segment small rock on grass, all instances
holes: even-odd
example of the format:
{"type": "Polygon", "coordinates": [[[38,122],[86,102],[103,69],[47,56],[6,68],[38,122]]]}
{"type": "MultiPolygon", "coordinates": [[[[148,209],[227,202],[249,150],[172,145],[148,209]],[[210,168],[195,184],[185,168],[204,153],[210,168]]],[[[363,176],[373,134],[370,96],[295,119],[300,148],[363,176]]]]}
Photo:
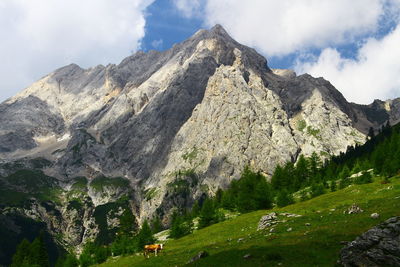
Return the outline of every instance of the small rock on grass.
{"type": "Polygon", "coordinates": [[[208,253],[205,251],[200,251],[199,253],[190,259],[187,263],[188,264],[195,262],[202,258],[204,258],[208,256],[208,253]]]}
{"type": "Polygon", "coordinates": [[[377,219],[381,216],[377,213],[373,213],[369,216],[373,219],[377,219]]]}
{"type": "Polygon", "coordinates": [[[247,254],[243,256],[244,259],[248,259],[252,257],[252,255],[251,254],[247,254]]]}

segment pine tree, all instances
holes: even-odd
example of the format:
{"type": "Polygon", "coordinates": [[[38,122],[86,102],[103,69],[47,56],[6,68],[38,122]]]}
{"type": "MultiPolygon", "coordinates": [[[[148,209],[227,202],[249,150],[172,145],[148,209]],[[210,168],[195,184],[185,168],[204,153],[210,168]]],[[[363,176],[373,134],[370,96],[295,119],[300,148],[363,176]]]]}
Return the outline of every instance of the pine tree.
{"type": "Polygon", "coordinates": [[[257,204],[256,200],[253,196],[259,178],[256,173],[252,172],[249,167],[246,166],[241,175],[241,177],[238,182],[238,191],[236,205],[238,211],[242,213],[252,211],[257,209],[257,204]]]}
{"type": "Polygon", "coordinates": [[[293,192],[297,191],[300,187],[301,185],[294,179],[295,175],[295,169],[294,164],[290,161],[286,163],[283,169],[283,176],[284,174],[283,180],[283,184],[282,182],[283,189],[289,190],[289,191],[293,192]]]}
{"type": "Polygon", "coordinates": [[[223,193],[223,190],[220,188],[219,187],[215,195],[215,202],[214,202],[216,206],[216,207],[220,207],[221,205],[223,193]]]}
{"type": "Polygon", "coordinates": [[[272,198],[273,200],[272,193],[272,189],[271,191],[270,186],[267,182],[265,177],[259,173],[258,174],[258,181],[255,188],[254,193],[254,199],[256,203],[256,209],[268,209],[272,208],[272,198]]]}
{"type": "Polygon", "coordinates": [[[314,151],[309,159],[309,164],[310,174],[312,178],[310,178],[314,181],[319,182],[317,178],[318,174],[318,172],[322,164],[320,158],[316,152],[314,151]]]}
{"type": "Polygon", "coordinates": [[[277,203],[278,207],[284,207],[288,205],[293,204],[294,202],[292,195],[290,194],[285,190],[281,190],[278,194],[277,199],[277,203]]]}
{"type": "MultiPolygon", "coordinates": [[[[222,207],[228,210],[234,210],[236,207],[237,200],[234,194],[234,190],[231,188],[225,191],[222,197],[221,203],[222,207]]],[[[231,184],[231,186],[232,188],[232,183],[237,181],[233,181],[231,184]]],[[[197,214],[199,214],[198,212],[197,214]]]]}
{"type": "Polygon", "coordinates": [[[274,172],[271,178],[271,184],[273,188],[273,189],[278,190],[282,188],[283,188],[283,180],[285,179],[283,169],[279,164],[276,167],[274,172]]]}
{"type": "Polygon", "coordinates": [[[311,186],[311,197],[316,197],[320,195],[324,194],[324,188],[322,184],[313,183],[311,186]]]}
{"type": "Polygon", "coordinates": [[[352,169],[351,174],[355,174],[360,172],[361,170],[362,172],[362,168],[359,160],[358,159],[352,169]]]}
{"type": "Polygon", "coordinates": [[[43,231],[35,239],[30,246],[30,258],[29,260],[30,264],[35,265],[35,264],[44,267],[48,267],[50,266],[49,261],[47,250],[45,245],[44,236],[45,235],[43,231]]]}
{"type": "Polygon", "coordinates": [[[175,210],[172,216],[172,220],[169,237],[174,238],[179,238],[189,234],[192,232],[193,225],[192,218],[189,214],[183,215],[181,215],[176,211],[175,210]]]}
{"type": "MultiPolygon", "coordinates": [[[[198,216],[200,212],[200,207],[198,201],[196,200],[193,205],[192,208],[191,212],[191,216],[194,218],[198,216]]],[[[221,199],[221,205],[224,206],[224,197],[225,191],[221,199]]]]}
{"type": "Polygon", "coordinates": [[[347,165],[345,165],[342,169],[339,175],[339,178],[342,179],[347,179],[350,175],[350,171],[347,165]]]}
{"type": "Polygon", "coordinates": [[[17,245],[16,251],[12,258],[12,262],[10,266],[11,267],[19,267],[23,265],[24,260],[26,260],[30,258],[30,243],[27,239],[23,239],[18,246],[17,245]]]}
{"type": "Polygon", "coordinates": [[[162,231],[163,228],[162,225],[160,218],[157,216],[155,216],[151,222],[151,225],[152,231],[154,234],[159,232],[162,231]]]}
{"type": "Polygon", "coordinates": [[[295,172],[296,178],[298,181],[297,183],[301,185],[301,187],[302,187],[309,184],[309,176],[310,178],[309,166],[308,162],[303,155],[300,155],[295,167],[295,172]]]}
{"type": "Polygon", "coordinates": [[[128,235],[132,234],[136,227],[135,219],[130,209],[125,209],[123,213],[120,218],[120,224],[119,231],[119,235],[128,235]]]}
{"type": "Polygon", "coordinates": [[[216,211],[212,200],[208,198],[204,201],[202,208],[201,209],[201,210],[199,218],[199,228],[203,228],[208,226],[214,223],[216,223],[216,211]]]}
{"type": "Polygon", "coordinates": [[[154,243],[155,242],[155,238],[154,238],[150,227],[146,219],[143,223],[141,228],[137,236],[138,248],[141,249],[145,246],[145,245],[154,243]]]}
{"type": "Polygon", "coordinates": [[[336,180],[332,180],[334,181],[331,181],[330,188],[331,192],[333,192],[337,190],[336,180]]]}

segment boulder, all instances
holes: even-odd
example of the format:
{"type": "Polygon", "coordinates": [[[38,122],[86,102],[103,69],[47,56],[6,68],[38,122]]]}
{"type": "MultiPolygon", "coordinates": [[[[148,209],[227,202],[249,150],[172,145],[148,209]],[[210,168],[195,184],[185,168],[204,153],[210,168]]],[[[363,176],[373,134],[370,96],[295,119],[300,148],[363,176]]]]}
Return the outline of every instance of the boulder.
{"type": "Polygon", "coordinates": [[[348,243],[341,251],[339,263],[346,267],[361,266],[367,267],[371,266],[400,266],[400,215],[389,219],[364,233],[353,241],[348,243]]]}
{"type": "Polygon", "coordinates": [[[348,208],[347,213],[348,214],[353,214],[362,213],[363,211],[358,205],[354,204],[352,206],[348,208]]]}
{"type": "Polygon", "coordinates": [[[373,213],[369,216],[373,219],[377,219],[381,216],[377,213],[373,213]]]}
{"type": "Polygon", "coordinates": [[[275,224],[277,219],[277,213],[273,212],[266,215],[262,216],[258,224],[257,231],[262,230],[268,227],[272,226],[272,224],[275,224]]]}
{"type": "Polygon", "coordinates": [[[248,259],[252,257],[252,255],[251,254],[247,254],[243,256],[244,259],[248,259]]]}
{"type": "Polygon", "coordinates": [[[205,251],[200,251],[199,253],[190,259],[187,263],[188,264],[190,264],[197,261],[202,258],[204,258],[208,256],[208,253],[205,251]]]}

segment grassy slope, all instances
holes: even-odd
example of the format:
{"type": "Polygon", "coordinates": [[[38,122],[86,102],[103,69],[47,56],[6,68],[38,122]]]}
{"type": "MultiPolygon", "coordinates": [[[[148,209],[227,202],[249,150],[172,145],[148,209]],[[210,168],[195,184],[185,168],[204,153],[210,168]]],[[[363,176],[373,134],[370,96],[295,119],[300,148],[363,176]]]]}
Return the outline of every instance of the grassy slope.
{"type": "Polygon", "coordinates": [[[195,232],[190,235],[177,240],[167,241],[163,255],[146,259],[141,255],[134,255],[126,257],[110,259],[100,266],[183,266],[192,257],[202,250],[206,251],[211,255],[189,266],[276,266],[281,262],[281,266],[334,266],[342,246],[339,241],[350,241],[363,232],[377,224],[391,217],[400,215],[400,177],[391,178],[391,183],[387,184],[374,183],[363,185],[353,185],[343,190],[326,194],[316,198],[279,209],[257,211],[242,215],[234,219],[217,224],[195,232]],[[276,225],[276,232],[270,235],[268,229],[260,232],[256,230],[260,217],[272,211],[296,213],[304,216],[297,218],[287,218],[279,217],[288,221],[276,225]],[[353,203],[357,204],[366,212],[358,214],[344,215],[344,211],[353,203]],[[377,212],[381,215],[379,219],[371,219],[369,214],[377,212]],[[249,260],[242,257],[247,254],[253,255],[249,260]],[[236,242],[240,238],[244,238],[244,242],[236,242]],[[289,227],[294,229],[290,232],[286,232],[289,227]],[[304,225],[311,222],[311,226],[304,225]]]}

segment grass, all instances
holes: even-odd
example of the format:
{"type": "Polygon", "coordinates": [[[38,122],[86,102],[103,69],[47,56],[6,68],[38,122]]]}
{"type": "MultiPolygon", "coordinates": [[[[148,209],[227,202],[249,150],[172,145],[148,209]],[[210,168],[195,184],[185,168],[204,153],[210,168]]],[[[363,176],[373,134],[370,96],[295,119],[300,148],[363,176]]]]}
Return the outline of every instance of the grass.
{"type": "Polygon", "coordinates": [[[310,200],[298,203],[282,208],[275,208],[271,210],[262,210],[242,215],[197,231],[180,239],[167,241],[162,255],[146,259],[141,255],[134,255],[118,258],[111,258],[100,266],[184,266],[188,260],[204,249],[210,255],[188,266],[331,266],[335,266],[342,246],[340,241],[351,241],[357,236],[379,223],[391,217],[400,215],[400,177],[390,178],[391,184],[381,184],[379,180],[371,184],[359,185],[353,185],[339,191],[325,194],[310,200]],[[302,217],[294,218],[287,218],[280,215],[280,220],[284,219],[288,221],[280,223],[275,227],[275,232],[270,234],[268,229],[261,231],[256,231],[260,217],[273,211],[278,212],[288,212],[302,215],[302,217]],[[362,213],[349,215],[344,213],[354,202],[365,211],[362,213]],[[379,219],[371,219],[369,214],[377,212],[381,215],[379,219]],[[242,257],[247,254],[252,255],[248,260],[242,257]],[[308,222],[312,226],[305,226],[308,222]],[[286,230],[292,228],[291,233],[286,230]],[[240,237],[243,241],[237,242],[240,237]]]}
{"type": "Polygon", "coordinates": [[[320,135],[319,137],[320,130],[318,129],[316,129],[310,126],[307,126],[307,134],[308,134],[315,137],[317,139],[321,139],[320,135]]]}
{"type": "Polygon", "coordinates": [[[297,129],[302,132],[306,127],[307,125],[305,121],[306,120],[300,120],[299,122],[298,120],[297,129]]]}
{"type": "Polygon", "coordinates": [[[0,204],[12,206],[23,206],[29,203],[32,197],[42,201],[52,201],[58,203],[58,197],[62,190],[57,184],[57,182],[55,178],[47,176],[40,171],[34,170],[20,170],[4,178],[4,181],[0,181],[0,204]]]}
{"type": "Polygon", "coordinates": [[[90,185],[94,190],[99,192],[103,191],[104,186],[105,187],[124,188],[129,187],[129,180],[125,179],[126,178],[119,177],[111,178],[103,176],[98,176],[91,181],[90,185]]]}

